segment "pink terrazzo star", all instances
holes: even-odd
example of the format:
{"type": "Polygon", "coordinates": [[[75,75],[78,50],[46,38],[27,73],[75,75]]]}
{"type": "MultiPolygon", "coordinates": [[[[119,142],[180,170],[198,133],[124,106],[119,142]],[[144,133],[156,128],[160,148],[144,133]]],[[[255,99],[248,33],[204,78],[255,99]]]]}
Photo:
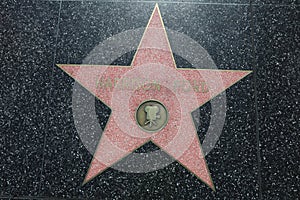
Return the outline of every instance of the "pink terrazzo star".
{"type": "Polygon", "coordinates": [[[214,186],[204,157],[192,118],[190,113],[250,73],[250,71],[216,70],[206,69],[180,69],[176,67],[173,56],[158,6],[156,5],[147,26],[131,65],[127,66],[76,65],[62,64],[58,66],[72,77],[99,99],[111,108],[112,112],[105,129],[99,142],[92,161],[84,181],[86,183],[123,158],[147,142],[151,141],[171,156],[210,187],[214,190],[214,186]],[[141,103],[148,100],[156,100],[162,103],[168,111],[169,117],[167,124],[163,129],[157,132],[153,133],[146,132],[137,125],[135,118],[136,110],[141,103]]]}

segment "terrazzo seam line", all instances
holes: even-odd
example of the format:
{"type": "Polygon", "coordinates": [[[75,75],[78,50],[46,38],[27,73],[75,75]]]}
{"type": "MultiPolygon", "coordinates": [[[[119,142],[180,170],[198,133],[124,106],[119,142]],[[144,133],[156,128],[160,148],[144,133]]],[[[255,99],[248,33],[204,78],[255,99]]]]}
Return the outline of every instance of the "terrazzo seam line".
{"type": "Polygon", "coordinates": [[[47,139],[47,135],[49,134],[50,124],[49,118],[50,116],[50,108],[51,104],[50,102],[52,98],[51,98],[54,73],[55,62],[56,60],[57,48],[59,33],[59,29],[61,13],[62,5],[62,1],[60,1],[59,5],[59,9],[57,23],[56,27],[55,40],[55,44],[53,54],[53,60],[51,73],[50,78],[50,85],[48,97],[48,111],[46,119],[48,120],[46,131],[45,136],[44,134],[43,149],[42,162],[41,167],[40,180],[38,192],[38,195],[40,195],[42,186],[44,183],[43,179],[43,175],[45,160],[45,151],[47,139]]]}
{"type": "MultiPolygon", "coordinates": [[[[16,197],[10,196],[0,196],[1,199],[5,199],[12,200],[12,199],[19,200],[40,200],[38,199],[45,200],[64,200],[68,199],[75,200],[87,200],[84,198],[68,197],[69,198],[53,197],[37,196],[20,196],[16,197]]],[[[93,199],[89,199],[89,200],[93,200],[96,198],[91,198],[93,199]]]]}
{"type": "Polygon", "coordinates": [[[255,119],[256,139],[257,156],[258,178],[258,183],[259,187],[258,196],[259,199],[262,199],[262,181],[261,166],[261,162],[260,143],[259,122],[258,119],[258,106],[257,87],[257,68],[256,51],[254,37],[254,25],[257,23],[254,23],[253,7],[252,2],[254,0],[250,0],[250,13],[251,33],[252,53],[253,59],[252,57],[253,75],[254,93],[255,103],[254,101],[255,107],[255,119]]]}
{"type": "MultiPolygon", "coordinates": [[[[207,5],[216,5],[235,6],[246,6],[251,4],[249,3],[230,3],[212,2],[206,2],[188,1],[153,1],[137,1],[139,0],[134,1],[126,0],[128,1],[116,0],[117,1],[112,0],[108,1],[94,0],[43,0],[46,1],[58,1],[75,2],[79,2],[77,1],[84,2],[99,2],[104,3],[102,2],[109,3],[149,3],[172,4],[188,4],[207,5]]],[[[284,7],[295,6],[297,7],[300,6],[300,5],[294,3],[286,4],[266,4],[252,3],[252,6],[280,6],[284,7]]]]}

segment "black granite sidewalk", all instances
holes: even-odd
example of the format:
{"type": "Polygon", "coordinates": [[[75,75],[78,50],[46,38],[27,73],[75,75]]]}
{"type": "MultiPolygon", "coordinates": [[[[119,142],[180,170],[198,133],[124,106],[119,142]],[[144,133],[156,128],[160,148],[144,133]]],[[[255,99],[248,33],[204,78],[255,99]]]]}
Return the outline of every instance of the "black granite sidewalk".
{"type": "MultiPolygon", "coordinates": [[[[67,1],[1,0],[0,7],[1,66],[0,71],[0,199],[271,199],[299,199],[300,190],[300,148],[299,121],[300,67],[299,0],[278,1],[272,0],[261,1],[255,0],[151,1],[138,0],[126,1],[67,1]],[[115,48],[105,46],[105,42],[114,36],[129,30],[137,30],[137,42],[141,37],[140,32],[145,28],[156,2],[158,4],[167,30],[183,34],[194,40],[204,48],[219,69],[230,70],[253,70],[253,73],[226,90],[226,116],[222,133],[213,149],[205,157],[217,191],[213,191],[176,161],[162,169],[146,173],[127,173],[110,168],[85,185],[82,184],[93,156],[85,147],[78,133],[72,107],[73,93],[77,92],[81,99],[93,99],[98,124],[104,129],[110,113],[110,109],[83,88],[73,91],[74,80],[57,67],[58,63],[80,64],[86,61],[95,47],[103,44],[103,51],[116,52],[115,48]]],[[[202,143],[210,124],[212,109],[211,101],[199,108],[199,114],[194,120],[202,143]]],[[[138,43],[127,43],[129,51],[107,63],[100,63],[95,59],[91,64],[105,64],[130,65],[138,43]]],[[[188,59],[174,53],[175,60],[178,67],[192,66],[188,59]]],[[[136,151],[145,152],[153,151],[158,148],[151,142],[136,151]]],[[[95,147],[100,137],[97,133],[91,146],[95,147]]],[[[168,31],[171,47],[178,41],[172,41],[168,31]]],[[[81,111],[89,119],[90,112],[81,111]]]]}

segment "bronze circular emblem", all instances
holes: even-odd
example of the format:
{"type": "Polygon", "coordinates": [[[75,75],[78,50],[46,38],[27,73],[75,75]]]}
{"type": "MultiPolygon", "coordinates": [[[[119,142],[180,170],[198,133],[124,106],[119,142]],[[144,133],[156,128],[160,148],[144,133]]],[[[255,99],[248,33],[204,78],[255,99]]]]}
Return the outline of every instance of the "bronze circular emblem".
{"type": "Polygon", "coordinates": [[[138,124],[141,129],[147,132],[155,132],[159,131],[165,127],[168,121],[168,112],[166,108],[163,104],[158,101],[154,100],[149,100],[140,104],[136,112],[136,120],[138,124]]]}

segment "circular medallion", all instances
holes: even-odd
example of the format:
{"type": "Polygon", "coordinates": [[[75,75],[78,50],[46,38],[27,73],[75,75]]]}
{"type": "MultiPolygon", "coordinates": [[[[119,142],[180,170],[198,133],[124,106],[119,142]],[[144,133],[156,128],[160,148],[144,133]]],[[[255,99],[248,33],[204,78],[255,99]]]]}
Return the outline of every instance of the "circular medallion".
{"type": "Polygon", "coordinates": [[[136,119],[137,123],[141,129],[147,132],[157,132],[164,128],[166,125],[168,121],[168,112],[166,108],[163,104],[158,101],[154,100],[149,100],[140,104],[137,110],[136,111],[136,119]]]}

